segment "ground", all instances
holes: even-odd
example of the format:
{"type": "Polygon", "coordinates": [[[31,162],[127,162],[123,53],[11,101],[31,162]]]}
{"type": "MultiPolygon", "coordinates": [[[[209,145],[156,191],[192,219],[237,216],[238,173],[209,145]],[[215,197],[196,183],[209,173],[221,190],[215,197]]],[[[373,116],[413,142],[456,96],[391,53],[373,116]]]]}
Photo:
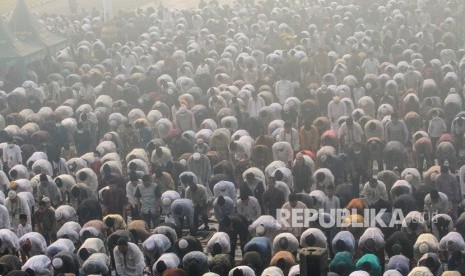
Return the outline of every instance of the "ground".
{"type": "MultiPolygon", "coordinates": [[[[69,12],[69,0],[25,0],[27,4],[33,12],[43,13],[45,12],[65,14],[69,12]]],[[[124,10],[133,9],[142,6],[158,6],[159,1],[147,0],[114,0],[114,9],[116,13],[120,9],[124,10]]],[[[178,9],[185,8],[197,8],[199,0],[166,0],[162,1],[165,6],[178,9]]],[[[78,4],[78,8],[80,11],[83,7],[90,11],[93,8],[101,9],[103,0],[76,0],[78,4]]],[[[14,9],[16,0],[0,0],[0,14],[6,15],[14,9]]],[[[227,3],[232,4],[233,0],[219,0],[220,4],[227,3]]]]}

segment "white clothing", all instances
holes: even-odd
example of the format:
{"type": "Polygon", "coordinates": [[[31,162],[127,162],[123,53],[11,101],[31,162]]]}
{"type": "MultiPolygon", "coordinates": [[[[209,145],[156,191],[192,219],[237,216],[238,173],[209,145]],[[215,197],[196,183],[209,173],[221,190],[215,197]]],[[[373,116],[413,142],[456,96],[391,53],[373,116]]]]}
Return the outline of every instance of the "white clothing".
{"type": "Polygon", "coordinates": [[[277,141],[284,141],[289,143],[292,147],[295,152],[299,151],[300,149],[300,140],[298,131],[294,128],[291,129],[291,133],[287,133],[284,128],[280,130],[279,133],[276,138],[277,141]]]}
{"type": "Polygon", "coordinates": [[[8,146],[4,147],[3,152],[3,163],[6,163],[8,166],[8,168],[12,168],[16,165],[18,165],[22,163],[22,157],[20,148],[17,144],[16,146],[14,143],[12,147],[8,146]]]}
{"type": "Polygon", "coordinates": [[[259,217],[261,216],[261,209],[258,201],[255,197],[251,196],[249,196],[247,204],[240,199],[238,200],[237,205],[237,213],[244,216],[245,217],[250,221],[254,221],[259,217]]]}
{"type": "Polygon", "coordinates": [[[143,253],[136,244],[128,242],[128,250],[126,254],[122,254],[118,249],[118,247],[115,247],[113,252],[114,254],[116,268],[117,274],[121,275],[142,276],[144,269],[145,265],[143,253]]]}
{"type": "Polygon", "coordinates": [[[38,255],[45,254],[47,247],[47,245],[45,239],[40,233],[35,232],[31,232],[22,236],[19,240],[19,244],[21,245],[28,240],[29,240],[31,244],[31,248],[29,252],[30,256],[34,256],[38,255]]]}
{"type": "Polygon", "coordinates": [[[281,105],[285,102],[287,98],[295,96],[294,95],[294,88],[292,82],[291,82],[288,80],[280,80],[275,83],[275,89],[276,97],[278,98],[279,102],[281,105]]]}
{"type": "Polygon", "coordinates": [[[217,232],[211,237],[207,243],[207,247],[206,249],[207,253],[212,253],[213,251],[213,246],[217,243],[221,244],[220,245],[222,250],[221,254],[226,254],[230,253],[231,248],[230,239],[227,233],[223,232],[217,232]]]}
{"type": "Polygon", "coordinates": [[[216,199],[220,196],[227,196],[231,198],[234,204],[234,206],[237,206],[237,195],[235,186],[232,182],[228,181],[221,181],[217,183],[216,183],[213,188],[213,194],[216,199]]]}
{"type": "Polygon", "coordinates": [[[378,71],[380,66],[379,60],[377,58],[373,58],[371,61],[369,58],[366,58],[363,63],[362,66],[363,70],[364,68],[365,75],[369,74],[373,74],[378,75],[378,71]]]}
{"type": "Polygon", "coordinates": [[[264,100],[261,96],[257,96],[256,100],[252,97],[250,97],[248,103],[247,108],[249,116],[250,117],[258,117],[260,109],[266,105],[264,100]]]}
{"type": "Polygon", "coordinates": [[[31,225],[27,223],[27,224],[23,226],[22,224],[19,224],[17,230],[17,234],[18,238],[20,238],[26,234],[32,232],[32,227],[31,225]]]}
{"type": "Polygon", "coordinates": [[[4,205],[0,205],[0,229],[10,229],[10,220],[8,210],[4,205]]]}

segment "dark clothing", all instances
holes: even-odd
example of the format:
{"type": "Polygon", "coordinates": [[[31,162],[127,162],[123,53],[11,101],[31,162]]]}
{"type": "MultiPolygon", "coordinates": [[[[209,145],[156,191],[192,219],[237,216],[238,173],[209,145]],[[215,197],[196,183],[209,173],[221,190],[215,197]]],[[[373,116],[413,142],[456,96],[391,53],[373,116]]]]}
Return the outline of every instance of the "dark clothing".
{"type": "Polygon", "coordinates": [[[127,181],[126,180],[123,176],[114,174],[112,174],[108,176],[103,176],[99,185],[99,191],[102,187],[103,188],[112,184],[114,184],[123,191],[125,195],[127,181]]]}
{"type": "Polygon", "coordinates": [[[59,126],[55,126],[52,130],[52,135],[54,148],[61,150],[61,149],[65,144],[69,143],[69,133],[65,127],[66,126],[60,125],[59,126]]]}
{"type": "Polygon", "coordinates": [[[292,173],[294,177],[294,186],[293,188],[295,192],[300,192],[304,191],[306,192],[310,192],[311,185],[312,179],[312,173],[309,167],[308,166],[304,164],[299,164],[301,165],[295,165],[292,170],[292,173]]]}
{"type": "Polygon", "coordinates": [[[84,199],[79,205],[78,210],[77,208],[77,213],[79,220],[79,224],[82,225],[91,220],[101,220],[102,218],[102,213],[101,206],[97,199],[89,198],[88,199],[84,199]]]}
{"type": "Polygon", "coordinates": [[[360,195],[360,183],[365,183],[368,179],[368,172],[367,174],[368,166],[368,160],[370,160],[370,157],[367,151],[364,149],[361,150],[360,153],[356,153],[350,148],[348,155],[351,167],[351,171],[350,172],[352,184],[353,192],[353,196],[357,199],[360,195]]]}
{"type": "Polygon", "coordinates": [[[33,214],[33,220],[35,225],[34,229],[37,233],[38,232],[43,235],[48,245],[56,239],[56,223],[55,212],[51,209],[47,209],[43,212],[38,211],[33,214]]]}
{"type": "Polygon", "coordinates": [[[243,187],[240,188],[245,190],[243,191],[246,192],[248,195],[253,196],[257,199],[261,207],[262,206],[262,200],[265,190],[264,191],[264,186],[261,181],[258,181],[258,183],[253,191],[252,191],[250,186],[246,183],[243,184],[243,187]]]}
{"type": "Polygon", "coordinates": [[[277,188],[273,187],[266,190],[263,195],[262,199],[263,207],[264,214],[267,214],[272,216],[276,218],[276,210],[281,208],[284,205],[285,201],[285,197],[283,192],[277,188]]]}
{"type": "Polygon", "coordinates": [[[229,215],[230,225],[226,226],[221,223],[219,225],[219,232],[223,232],[227,233],[230,239],[231,250],[230,253],[231,256],[234,260],[235,254],[235,250],[238,236],[239,237],[242,254],[244,254],[244,247],[246,243],[247,243],[249,239],[248,225],[247,219],[243,216],[236,214],[234,215],[229,215]]]}
{"type": "Polygon", "coordinates": [[[102,199],[103,205],[105,206],[106,210],[105,209],[106,214],[119,214],[123,217],[123,211],[124,207],[127,203],[127,200],[125,192],[119,188],[115,186],[111,185],[109,189],[103,192],[102,199]]]}
{"type": "Polygon", "coordinates": [[[90,152],[91,139],[89,131],[85,130],[81,133],[79,131],[75,133],[74,141],[76,149],[78,156],[80,156],[88,152],[90,152]]]}
{"type": "Polygon", "coordinates": [[[60,273],[72,273],[76,275],[79,275],[79,265],[77,257],[77,255],[73,253],[65,252],[61,252],[54,256],[54,260],[55,258],[59,258],[62,260],[63,264],[60,269],[54,269],[55,274],[60,273]]]}

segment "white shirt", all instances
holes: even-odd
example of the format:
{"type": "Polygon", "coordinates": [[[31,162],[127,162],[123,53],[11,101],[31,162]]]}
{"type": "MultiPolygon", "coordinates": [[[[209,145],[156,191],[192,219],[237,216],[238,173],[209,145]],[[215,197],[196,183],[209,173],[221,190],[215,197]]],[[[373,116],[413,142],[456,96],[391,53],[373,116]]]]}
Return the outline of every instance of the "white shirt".
{"type": "Polygon", "coordinates": [[[139,184],[142,184],[142,181],[139,179],[136,183],[138,184],[134,185],[133,185],[130,180],[126,185],[126,196],[130,204],[134,209],[137,205],[137,200],[135,196],[136,189],[139,184]]]}
{"type": "Polygon", "coordinates": [[[259,217],[261,216],[261,209],[258,201],[255,197],[249,196],[247,204],[240,199],[238,200],[237,207],[237,213],[244,216],[245,217],[250,221],[254,221],[259,217]]]}
{"type": "Polygon", "coordinates": [[[338,133],[338,137],[339,139],[344,138],[344,144],[347,146],[356,143],[360,143],[362,142],[363,134],[364,134],[363,130],[360,125],[356,122],[353,122],[353,125],[351,129],[348,128],[346,123],[343,123],[341,127],[339,128],[338,133]]]}
{"type": "Polygon", "coordinates": [[[259,114],[260,109],[266,105],[264,100],[261,96],[257,96],[256,100],[252,97],[249,98],[247,109],[250,117],[258,117],[258,112],[259,114]]]}
{"type": "Polygon", "coordinates": [[[298,131],[294,128],[291,129],[291,133],[287,133],[284,128],[279,132],[279,133],[277,137],[276,138],[277,141],[284,141],[289,143],[292,147],[295,152],[299,151],[300,149],[300,142],[299,135],[298,131]]]}
{"type": "Polygon", "coordinates": [[[275,92],[280,104],[284,104],[285,100],[290,97],[293,97],[294,95],[294,88],[292,84],[289,80],[281,80],[275,83],[275,92]]]}
{"type": "Polygon", "coordinates": [[[346,108],[347,110],[345,103],[344,103],[340,101],[337,103],[336,103],[333,101],[331,101],[328,105],[328,118],[332,118],[335,120],[332,122],[337,122],[338,119],[346,114],[346,108]]]}
{"type": "Polygon", "coordinates": [[[5,206],[1,205],[0,206],[0,229],[10,229],[10,221],[9,217],[8,210],[5,206]]]}
{"type": "Polygon", "coordinates": [[[17,236],[20,238],[24,236],[26,234],[32,232],[32,227],[28,222],[27,224],[23,226],[24,225],[20,224],[18,226],[17,232],[17,236]]]}
{"type": "Polygon", "coordinates": [[[14,166],[22,163],[22,158],[20,148],[18,145],[13,144],[13,145],[10,149],[10,146],[6,146],[3,150],[3,162],[7,164],[9,168],[15,167],[14,166]]]}
{"type": "Polygon", "coordinates": [[[374,58],[371,60],[368,58],[366,58],[363,63],[362,66],[363,70],[364,68],[365,75],[369,74],[373,74],[378,75],[378,70],[380,66],[379,61],[378,59],[374,58]]]}
{"type": "Polygon", "coordinates": [[[139,247],[133,243],[129,242],[128,245],[128,250],[126,254],[122,254],[118,249],[118,247],[115,247],[113,252],[114,254],[116,269],[117,273],[120,275],[142,276],[145,267],[144,258],[143,254],[139,247]]]}
{"type": "Polygon", "coordinates": [[[288,142],[282,141],[284,142],[278,142],[274,143],[272,148],[273,156],[274,160],[279,160],[285,163],[293,161],[294,157],[294,152],[291,146],[288,142]],[[279,148],[283,147],[282,148],[282,149],[279,148]]]}
{"type": "Polygon", "coordinates": [[[5,199],[5,206],[8,210],[10,219],[11,227],[12,229],[16,229],[19,224],[19,214],[23,214],[27,215],[27,219],[29,224],[31,224],[31,215],[30,208],[27,202],[23,197],[17,196],[15,201],[14,202],[8,198],[5,199]]]}
{"type": "Polygon", "coordinates": [[[434,118],[434,117],[430,120],[428,128],[428,133],[431,137],[435,138],[439,138],[441,135],[447,131],[446,125],[443,119],[439,117],[434,118]]]}

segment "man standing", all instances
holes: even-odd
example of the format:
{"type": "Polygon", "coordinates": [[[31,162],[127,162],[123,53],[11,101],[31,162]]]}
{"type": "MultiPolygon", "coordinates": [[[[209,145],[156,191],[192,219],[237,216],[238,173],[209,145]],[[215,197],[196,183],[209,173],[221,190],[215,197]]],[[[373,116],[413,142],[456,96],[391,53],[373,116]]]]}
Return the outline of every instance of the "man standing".
{"type": "Polygon", "coordinates": [[[305,162],[303,154],[299,152],[296,155],[295,163],[292,169],[292,174],[294,177],[294,185],[293,189],[295,193],[299,193],[303,191],[307,193],[311,192],[310,191],[313,179],[312,176],[312,172],[310,168],[305,162]]]}
{"type": "Polygon", "coordinates": [[[340,145],[342,145],[343,151],[347,153],[351,150],[355,143],[362,143],[363,141],[363,135],[364,133],[362,127],[357,122],[353,122],[353,119],[350,117],[346,119],[345,123],[342,124],[338,131],[338,136],[340,141],[340,145]]]}
{"type": "Polygon", "coordinates": [[[370,74],[378,75],[378,73],[380,66],[379,60],[375,57],[373,51],[369,51],[367,55],[367,57],[364,61],[362,65],[362,69],[364,70],[365,74],[365,75],[370,74]]]}
{"type": "Polygon", "coordinates": [[[195,152],[187,161],[187,170],[192,172],[197,175],[197,177],[200,183],[198,184],[201,184],[207,188],[208,197],[214,195],[208,185],[209,182],[211,177],[211,167],[209,158],[205,155],[195,152]]]}
{"type": "Polygon", "coordinates": [[[276,182],[275,178],[271,177],[269,178],[268,179],[268,185],[267,189],[264,193],[262,198],[263,210],[263,214],[266,215],[270,215],[276,218],[276,210],[282,207],[285,202],[285,197],[284,192],[277,188],[276,186],[276,182]]]}
{"type": "Polygon", "coordinates": [[[247,218],[249,224],[250,224],[261,216],[261,209],[260,205],[258,201],[255,197],[249,195],[249,191],[245,189],[241,189],[240,199],[238,200],[237,205],[237,213],[247,218]]]}
{"type": "Polygon", "coordinates": [[[346,103],[341,102],[339,96],[334,96],[332,102],[331,100],[328,104],[327,111],[327,115],[330,120],[331,125],[331,129],[337,131],[339,127],[338,123],[338,119],[343,115],[344,117],[347,112],[347,108],[345,104],[346,103]]]}
{"type": "Polygon", "coordinates": [[[247,108],[249,115],[249,117],[256,118],[258,117],[258,113],[262,107],[266,106],[264,99],[260,96],[257,94],[260,94],[256,91],[254,91],[251,93],[251,97],[249,99],[248,103],[247,108]]]}
{"type": "Polygon", "coordinates": [[[304,210],[307,209],[306,205],[300,201],[298,201],[297,196],[295,193],[291,193],[289,197],[289,201],[283,205],[282,204],[281,210],[282,208],[281,212],[286,212],[289,216],[288,220],[287,221],[291,227],[287,230],[291,233],[296,237],[299,238],[303,232],[304,228],[300,227],[293,227],[292,223],[293,219],[293,210],[302,210],[302,213],[304,213],[304,210]]]}
{"type": "Polygon", "coordinates": [[[135,196],[138,201],[138,210],[141,217],[147,224],[150,229],[152,225],[154,227],[158,226],[159,218],[160,200],[161,194],[156,183],[152,182],[149,175],[144,175],[142,179],[142,184],[139,184],[136,189],[135,196]]]}
{"type": "Polygon", "coordinates": [[[201,185],[197,184],[193,182],[193,177],[185,175],[190,179],[187,179],[187,183],[188,187],[186,188],[185,197],[193,201],[194,207],[194,226],[197,230],[198,226],[198,219],[199,215],[200,215],[205,226],[204,231],[209,229],[208,223],[207,204],[207,192],[205,187],[201,185]]]}
{"type": "Polygon", "coordinates": [[[449,168],[446,164],[441,167],[441,172],[438,176],[436,180],[436,187],[437,191],[446,195],[448,199],[449,205],[449,214],[453,220],[457,219],[458,206],[461,200],[461,195],[460,186],[456,177],[449,172],[449,168]]]}
{"type": "Polygon", "coordinates": [[[275,92],[276,96],[278,99],[280,104],[283,105],[286,99],[287,99],[294,96],[294,88],[292,82],[288,80],[286,74],[282,74],[281,77],[282,79],[276,82],[275,85],[275,92]]]}
{"type": "Polygon", "coordinates": [[[57,229],[56,223],[55,212],[51,208],[47,208],[47,204],[44,200],[39,202],[39,207],[38,211],[34,213],[33,217],[35,226],[35,231],[40,233],[45,239],[48,245],[56,239],[56,235],[57,229]]]}
{"type": "Polygon", "coordinates": [[[135,192],[139,184],[142,184],[142,181],[138,179],[137,175],[136,174],[131,172],[129,176],[129,181],[126,186],[126,196],[129,204],[130,210],[130,215],[133,221],[139,218],[139,215],[137,209],[137,200],[135,197],[135,192]]]}
{"type": "Polygon", "coordinates": [[[20,148],[18,145],[14,144],[14,140],[11,136],[8,140],[7,145],[3,150],[3,157],[4,171],[7,172],[16,165],[21,164],[22,162],[22,157],[20,148]]]}
{"type": "Polygon", "coordinates": [[[115,259],[115,263],[117,275],[124,275],[142,276],[145,266],[143,253],[136,244],[129,242],[125,238],[120,238],[117,242],[117,247],[114,248],[113,252],[115,259]]]}
{"type": "Polygon", "coordinates": [[[372,206],[378,202],[381,199],[388,201],[388,197],[385,185],[384,183],[374,178],[371,178],[364,186],[362,193],[365,207],[366,206],[372,206]]]}
{"type": "Polygon", "coordinates": [[[102,192],[102,202],[105,208],[104,215],[111,214],[118,214],[125,217],[125,210],[129,201],[126,197],[125,191],[118,187],[115,182],[110,182],[108,187],[110,187],[102,192]]]}
{"type": "Polygon", "coordinates": [[[284,127],[279,133],[277,137],[277,141],[284,141],[289,143],[294,151],[294,152],[298,152],[300,149],[300,144],[299,135],[298,131],[294,128],[292,127],[292,123],[288,121],[284,123],[284,127]]]}
{"type": "Polygon", "coordinates": [[[24,198],[18,196],[16,192],[10,189],[8,196],[5,200],[4,205],[8,211],[10,222],[11,230],[16,231],[20,223],[20,215],[23,214],[27,215],[28,219],[28,223],[31,223],[31,217],[30,208],[27,202],[24,198]]]}

